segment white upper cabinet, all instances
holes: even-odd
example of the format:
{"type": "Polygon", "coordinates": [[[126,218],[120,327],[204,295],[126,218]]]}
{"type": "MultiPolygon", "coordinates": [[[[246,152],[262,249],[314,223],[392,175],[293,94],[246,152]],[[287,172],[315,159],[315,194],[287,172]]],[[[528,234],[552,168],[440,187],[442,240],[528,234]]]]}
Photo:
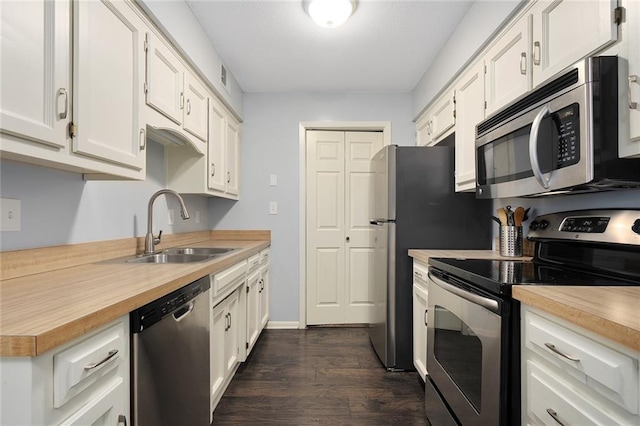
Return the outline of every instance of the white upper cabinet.
{"type": "Polygon", "coordinates": [[[184,69],[182,63],[168,46],[159,38],[154,34],[150,32],[146,34],[147,47],[146,80],[147,85],[146,90],[146,103],[150,106],[158,111],[177,124],[181,126],[183,119],[183,104],[184,100],[183,91],[183,77],[184,69]]]}
{"type": "Polygon", "coordinates": [[[484,119],[484,83],[483,64],[481,60],[463,75],[454,86],[456,105],[455,140],[455,185],[456,191],[475,191],[476,174],[475,149],[476,125],[484,119]]]}
{"type": "Polygon", "coordinates": [[[185,130],[195,136],[202,141],[206,143],[208,138],[208,111],[209,99],[208,94],[205,88],[190,72],[186,72],[184,76],[185,99],[184,110],[184,126],[185,130]]]}
{"type": "Polygon", "coordinates": [[[628,53],[628,75],[623,75],[628,85],[627,94],[623,108],[629,111],[630,136],[629,141],[621,141],[620,152],[620,157],[635,156],[640,156],[640,2],[633,0],[628,2],[627,15],[628,53]]]}
{"type": "Polygon", "coordinates": [[[230,114],[227,118],[226,139],[226,192],[232,195],[239,195],[239,171],[240,127],[238,122],[230,114]]]}
{"type": "Polygon", "coordinates": [[[485,75],[485,89],[486,111],[487,116],[529,90],[531,86],[531,72],[529,64],[530,50],[531,19],[528,14],[518,20],[509,30],[500,36],[496,43],[487,51],[484,57],[485,75]]]}
{"type": "Polygon", "coordinates": [[[455,123],[455,98],[453,90],[449,90],[437,101],[432,109],[431,131],[433,140],[438,141],[447,134],[450,129],[452,129],[455,123]]]}
{"type": "Polygon", "coordinates": [[[144,98],[144,42],[146,26],[129,4],[123,1],[81,1],[74,3],[74,96],[73,121],[77,127],[73,141],[73,152],[78,153],[139,170],[144,168],[145,127],[141,118],[142,102],[144,98]]]}
{"type": "Polygon", "coordinates": [[[534,87],[547,80],[582,58],[617,40],[617,25],[614,17],[617,4],[616,0],[587,0],[583,1],[559,0],[552,1],[544,0],[538,0],[531,9],[531,14],[533,21],[532,53],[533,69],[533,83],[534,87]]]}
{"type": "Polygon", "coordinates": [[[425,113],[417,120],[416,125],[416,146],[425,146],[430,144],[432,140],[431,135],[430,129],[431,125],[431,117],[425,113]]]}
{"type": "Polygon", "coordinates": [[[0,24],[1,51],[0,126],[1,131],[60,148],[68,146],[67,127],[71,117],[71,58],[70,21],[71,8],[69,1],[37,1],[0,1],[1,26],[0,24]]]}
{"type": "Polygon", "coordinates": [[[211,99],[211,103],[209,127],[208,157],[208,187],[215,191],[220,191],[224,192],[226,188],[225,148],[226,142],[226,118],[227,114],[223,106],[216,99],[211,99]]]}

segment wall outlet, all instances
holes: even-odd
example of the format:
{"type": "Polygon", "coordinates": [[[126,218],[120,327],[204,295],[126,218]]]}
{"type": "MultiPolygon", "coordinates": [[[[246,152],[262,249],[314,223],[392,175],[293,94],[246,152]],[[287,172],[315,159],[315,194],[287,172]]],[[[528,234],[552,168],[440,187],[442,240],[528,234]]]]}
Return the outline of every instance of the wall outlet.
{"type": "Polygon", "coordinates": [[[277,215],[278,213],[278,207],[277,202],[273,201],[272,200],[269,204],[269,214],[272,215],[277,215]]]}
{"type": "Polygon", "coordinates": [[[175,210],[173,209],[168,209],[168,225],[173,225],[175,221],[175,210]]]}
{"type": "Polygon", "coordinates": [[[200,211],[197,210],[195,214],[195,223],[198,224],[200,223],[201,219],[200,215],[200,211]]]}
{"type": "Polygon", "coordinates": [[[0,231],[21,231],[21,200],[17,199],[0,198],[0,231]]]}

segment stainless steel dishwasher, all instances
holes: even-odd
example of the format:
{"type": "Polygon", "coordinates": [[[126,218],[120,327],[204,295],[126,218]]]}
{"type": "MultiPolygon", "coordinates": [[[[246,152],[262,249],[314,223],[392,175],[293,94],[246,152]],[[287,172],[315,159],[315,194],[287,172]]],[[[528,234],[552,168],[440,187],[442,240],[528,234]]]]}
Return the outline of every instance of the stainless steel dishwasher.
{"type": "Polygon", "coordinates": [[[192,283],[130,313],[132,338],[132,390],[133,424],[139,426],[210,425],[210,363],[209,359],[210,347],[210,313],[209,304],[210,280],[208,276],[192,283]]]}

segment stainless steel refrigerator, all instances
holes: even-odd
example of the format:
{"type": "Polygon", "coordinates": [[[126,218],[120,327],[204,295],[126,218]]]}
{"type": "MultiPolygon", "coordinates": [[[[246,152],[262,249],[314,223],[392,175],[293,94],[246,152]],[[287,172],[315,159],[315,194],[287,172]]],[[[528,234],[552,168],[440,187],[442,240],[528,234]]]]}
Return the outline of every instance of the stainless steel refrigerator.
{"type": "Polygon", "coordinates": [[[374,211],[371,218],[371,225],[375,227],[375,259],[372,266],[370,288],[375,300],[369,326],[370,338],[374,348],[383,364],[389,370],[413,370],[412,313],[412,260],[408,255],[408,249],[491,249],[492,209],[491,200],[477,200],[474,193],[456,193],[454,187],[454,147],[403,147],[392,145],[383,148],[372,158],[372,167],[375,172],[375,183],[373,187],[374,211]]]}

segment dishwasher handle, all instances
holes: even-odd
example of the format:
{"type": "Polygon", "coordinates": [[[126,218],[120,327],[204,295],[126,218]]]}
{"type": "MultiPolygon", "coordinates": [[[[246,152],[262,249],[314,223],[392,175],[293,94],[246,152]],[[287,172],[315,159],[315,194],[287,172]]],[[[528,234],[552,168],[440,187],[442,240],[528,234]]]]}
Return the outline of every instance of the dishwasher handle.
{"type": "Polygon", "coordinates": [[[179,308],[172,314],[173,318],[176,322],[180,322],[181,321],[189,315],[193,310],[195,305],[194,301],[190,302],[190,303],[179,308]]]}

